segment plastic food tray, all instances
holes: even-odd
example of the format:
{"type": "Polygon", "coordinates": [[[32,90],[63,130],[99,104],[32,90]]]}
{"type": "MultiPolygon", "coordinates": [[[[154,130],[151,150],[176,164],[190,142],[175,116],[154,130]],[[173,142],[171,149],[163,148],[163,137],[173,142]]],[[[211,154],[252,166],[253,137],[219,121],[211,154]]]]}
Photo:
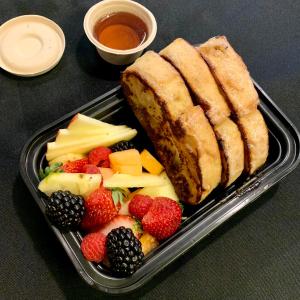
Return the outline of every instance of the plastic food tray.
{"type": "MultiPolygon", "coordinates": [[[[216,189],[202,204],[193,207],[185,206],[184,213],[185,219],[177,233],[165,241],[146,258],[141,268],[131,276],[126,278],[114,278],[106,268],[92,263],[85,260],[80,251],[80,244],[82,237],[79,231],[63,234],[47,221],[61,243],[82,278],[90,285],[102,291],[112,294],[118,294],[132,291],[140,287],[148,281],[156,274],[181,255],[240,210],[255,200],[263,193],[293,170],[299,162],[299,146],[300,141],[299,134],[294,126],[260,87],[254,82],[261,100],[260,110],[263,114],[269,130],[270,148],[267,163],[253,176],[243,177],[226,189],[216,189]]],[[[45,165],[45,157],[46,143],[53,140],[59,128],[64,128],[75,114],[80,112],[88,116],[114,124],[125,124],[137,129],[139,133],[136,139],[136,143],[141,149],[145,146],[151,149],[152,145],[127,104],[119,86],[38,131],[26,144],[23,149],[20,160],[20,172],[33,197],[45,216],[45,200],[37,188],[39,182],[38,170],[45,165]]]]}

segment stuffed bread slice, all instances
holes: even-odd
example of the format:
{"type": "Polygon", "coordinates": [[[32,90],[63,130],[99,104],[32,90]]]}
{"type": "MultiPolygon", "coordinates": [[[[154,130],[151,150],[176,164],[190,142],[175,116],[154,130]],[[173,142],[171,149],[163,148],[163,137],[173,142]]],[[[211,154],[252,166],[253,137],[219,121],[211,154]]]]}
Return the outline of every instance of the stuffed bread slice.
{"type": "MultiPolygon", "coordinates": [[[[180,145],[168,120],[170,118],[175,124],[177,119],[172,119],[175,115],[179,115],[186,109],[193,107],[189,94],[181,78],[175,69],[154,52],[147,52],[132,65],[126,69],[122,75],[121,82],[125,96],[133,110],[137,118],[147,133],[154,145],[157,154],[161,162],[164,166],[177,194],[181,200],[191,204],[197,204],[201,198],[201,191],[200,170],[197,163],[198,159],[196,151],[184,145],[180,145]],[[169,102],[171,102],[172,113],[169,110],[169,102]]],[[[178,125],[177,133],[182,131],[178,125]]]]}
{"type": "Polygon", "coordinates": [[[199,52],[207,63],[214,76],[224,91],[230,107],[236,116],[238,125],[241,132],[244,143],[245,151],[245,170],[251,175],[266,162],[269,150],[268,133],[267,127],[261,113],[256,109],[259,102],[258,96],[246,66],[239,55],[235,51],[224,36],[218,36],[210,39],[198,48],[199,52]]]}
{"type": "Polygon", "coordinates": [[[205,112],[206,115],[212,125],[218,140],[222,161],[222,185],[226,187],[235,181],[241,174],[244,168],[244,147],[238,127],[229,118],[231,112],[227,104],[222,91],[217,84],[206,63],[196,49],[182,38],[178,38],[160,52],[159,54],[173,65],[179,72],[184,79],[190,90],[193,96],[194,101],[200,105],[205,112]]]}

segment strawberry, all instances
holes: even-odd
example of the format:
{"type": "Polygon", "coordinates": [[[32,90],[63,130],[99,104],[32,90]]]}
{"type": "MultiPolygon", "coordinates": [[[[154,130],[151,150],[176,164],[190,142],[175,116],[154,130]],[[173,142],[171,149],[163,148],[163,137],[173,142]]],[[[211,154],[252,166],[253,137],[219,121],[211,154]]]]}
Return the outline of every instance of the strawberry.
{"type": "Polygon", "coordinates": [[[102,185],[88,196],[85,202],[85,206],[86,212],[83,219],[81,224],[83,229],[90,230],[94,229],[96,227],[101,226],[107,223],[117,215],[117,211],[114,204],[112,197],[112,193],[109,189],[105,189],[102,185]]]}
{"type": "Polygon", "coordinates": [[[115,217],[108,223],[101,228],[100,227],[99,232],[106,236],[109,233],[114,229],[123,226],[126,228],[130,228],[133,232],[136,237],[138,238],[141,236],[142,232],[140,225],[135,219],[127,215],[118,215],[115,217]]]}
{"type": "Polygon", "coordinates": [[[83,173],[92,174],[99,174],[101,173],[99,168],[97,166],[90,164],[85,164],[87,165],[83,166],[82,171],[83,173]]]}
{"type": "Polygon", "coordinates": [[[88,159],[86,158],[85,158],[77,160],[68,162],[64,164],[61,168],[64,172],[69,173],[81,173],[83,172],[83,168],[87,163],[88,165],[88,159]]]}
{"type": "Polygon", "coordinates": [[[180,205],[175,201],[169,198],[165,197],[156,197],[148,211],[144,216],[142,220],[143,229],[159,240],[163,240],[169,237],[174,234],[180,225],[181,221],[182,211],[180,205]]]}
{"type": "Polygon", "coordinates": [[[95,232],[97,233],[91,233],[85,236],[82,241],[81,246],[81,250],[84,256],[88,261],[100,263],[103,260],[106,254],[106,236],[99,232],[95,232]]]}
{"type": "Polygon", "coordinates": [[[128,206],[128,207],[130,214],[137,218],[137,219],[142,220],[142,219],[146,213],[147,213],[153,202],[153,200],[150,196],[144,195],[140,195],[138,194],[133,197],[128,206]]]}
{"type": "Polygon", "coordinates": [[[89,163],[97,166],[102,167],[108,168],[110,167],[109,158],[109,154],[113,153],[112,152],[111,149],[104,147],[98,147],[94,149],[88,154],[89,163]]]}

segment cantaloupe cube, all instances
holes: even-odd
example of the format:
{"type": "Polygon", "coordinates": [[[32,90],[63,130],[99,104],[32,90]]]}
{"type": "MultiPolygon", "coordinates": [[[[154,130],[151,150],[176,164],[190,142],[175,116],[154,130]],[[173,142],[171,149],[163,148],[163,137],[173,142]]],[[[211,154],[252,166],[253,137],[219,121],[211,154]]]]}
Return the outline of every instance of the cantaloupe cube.
{"type": "Polygon", "coordinates": [[[100,167],[100,172],[104,180],[110,178],[114,173],[114,171],[110,168],[106,168],[100,167]]]}
{"type": "Polygon", "coordinates": [[[142,166],[141,164],[137,165],[116,165],[116,166],[112,164],[111,166],[114,172],[119,173],[133,175],[137,176],[142,175],[142,166]]]}
{"type": "Polygon", "coordinates": [[[118,165],[134,165],[141,164],[141,158],[139,153],[138,150],[134,149],[131,149],[127,150],[114,152],[109,155],[109,157],[111,164],[118,165]]]}
{"type": "Polygon", "coordinates": [[[142,163],[142,165],[149,173],[154,175],[158,175],[162,172],[163,168],[163,167],[157,159],[153,156],[152,156],[148,150],[144,149],[141,153],[140,155],[142,163]]]}

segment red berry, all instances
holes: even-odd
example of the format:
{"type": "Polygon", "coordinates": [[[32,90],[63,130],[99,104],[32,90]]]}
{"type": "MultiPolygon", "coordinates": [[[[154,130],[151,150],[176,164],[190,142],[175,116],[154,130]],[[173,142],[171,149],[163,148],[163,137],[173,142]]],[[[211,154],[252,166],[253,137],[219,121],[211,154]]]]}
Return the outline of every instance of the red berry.
{"type": "Polygon", "coordinates": [[[99,174],[101,173],[98,167],[94,165],[90,164],[85,164],[87,165],[83,166],[83,170],[82,168],[83,173],[92,174],[99,174]]]}
{"type": "Polygon", "coordinates": [[[103,260],[106,254],[106,236],[99,232],[95,232],[97,233],[91,233],[85,236],[82,241],[81,246],[81,250],[84,256],[88,261],[100,263],[103,260]]]}
{"type": "Polygon", "coordinates": [[[163,240],[169,237],[174,234],[180,225],[181,221],[182,211],[180,205],[175,201],[169,198],[165,197],[156,197],[153,201],[152,205],[142,220],[143,229],[152,235],[159,240],[163,240]]]}
{"type": "Polygon", "coordinates": [[[112,152],[111,149],[104,147],[98,147],[94,149],[88,154],[89,163],[100,167],[108,167],[110,166],[109,161],[109,154],[113,153],[112,152]]]}
{"type": "Polygon", "coordinates": [[[88,196],[85,202],[85,206],[86,212],[83,219],[81,224],[84,229],[88,230],[92,230],[96,227],[101,226],[109,222],[113,218],[117,215],[117,211],[114,204],[112,197],[112,192],[109,190],[101,186],[101,187],[97,189],[88,196]]]}
{"type": "Polygon", "coordinates": [[[64,172],[69,173],[83,173],[83,168],[87,163],[88,165],[88,158],[84,158],[77,160],[68,162],[64,164],[61,168],[64,172]]]}
{"type": "Polygon", "coordinates": [[[137,219],[142,220],[142,219],[146,213],[147,213],[153,202],[153,200],[150,196],[142,195],[135,195],[129,203],[129,206],[128,206],[130,214],[137,218],[137,219]]]}

